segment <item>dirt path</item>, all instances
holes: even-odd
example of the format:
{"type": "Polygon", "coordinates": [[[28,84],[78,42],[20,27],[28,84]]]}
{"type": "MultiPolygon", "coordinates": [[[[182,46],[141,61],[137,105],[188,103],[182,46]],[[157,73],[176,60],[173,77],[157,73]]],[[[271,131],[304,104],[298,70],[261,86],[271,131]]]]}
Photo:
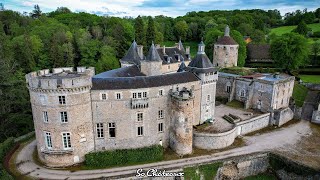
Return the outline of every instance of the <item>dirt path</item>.
{"type": "Polygon", "coordinates": [[[122,176],[135,174],[137,169],[141,168],[144,169],[154,168],[161,169],[180,169],[185,166],[190,165],[213,161],[213,160],[217,160],[256,152],[260,152],[273,150],[278,151],[286,150],[288,147],[292,148],[299,143],[302,138],[309,136],[312,132],[309,121],[300,121],[299,123],[293,124],[285,128],[278,129],[271,132],[260,135],[244,137],[244,139],[248,144],[245,146],[210,155],[189,158],[148,164],[124,167],[96,170],[85,170],[73,172],[68,171],[48,169],[35,164],[32,159],[32,153],[36,145],[35,141],[24,147],[17,157],[16,162],[19,171],[23,174],[25,174],[37,179],[91,179],[96,178],[122,176]]]}

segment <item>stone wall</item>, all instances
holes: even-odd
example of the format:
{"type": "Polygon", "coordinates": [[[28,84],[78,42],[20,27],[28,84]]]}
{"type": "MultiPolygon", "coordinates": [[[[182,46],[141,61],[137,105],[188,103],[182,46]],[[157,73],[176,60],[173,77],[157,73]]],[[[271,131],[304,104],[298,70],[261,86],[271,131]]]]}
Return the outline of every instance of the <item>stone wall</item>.
{"type": "Polygon", "coordinates": [[[95,150],[127,149],[143,147],[161,143],[164,147],[169,147],[169,130],[171,118],[171,102],[170,91],[175,91],[180,90],[184,87],[192,89],[195,97],[193,102],[195,107],[192,110],[194,117],[192,124],[195,125],[199,124],[200,116],[200,82],[189,82],[191,83],[176,84],[168,86],[164,86],[148,88],[138,89],[101,90],[91,90],[93,120],[94,126],[93,125],[95,140],[95,150]],[[133,100],[132,94],[135,92],[147,92],[147,98],[139,99],[148,104],[149,107],[132,109],[131,104],[133,100]],[[108,123],[115,123],[116,131],[116,137],[113,138],[109,137],[108,123]],[[103,131],[105,136],[101,138],[97,138],[96,125],[98,123],[102,123],[104,127],[103,131]],[[137,128],[143,126],[143,135],[138,137],[137,128]],[[137,121],[137,113],[143,113],[143,121],[137,121]],[[158,129],[159,123],[163,123],[163,131],[159,133],[158,129]],[[159,110],[163,110],[163,119],[158,117],[159,110]],[[102,92],[106,94],[107,98],[105,101],[101,99],[102,92]],[[121,99],[116,99],[116,94],[121,93],[121,99]],[[162,95],[158,94],[161,89],[162,91],[162,95]]]}
{"type": "Polygon", "coordinates": [[[277,110],[274,112],[274,125],[281,126],[289,121],[293,119],[294,114],[292,110],[288,107],[283,109],[277,110]]]}
{"type": "Polygon", "coordinates": [[[33,72],[26,75],[28,86],[30,93],[30,99],[32,110],[39,158],[48,166],[69,166],[84,161],[84,155],[93,150],[94,150],[94,145],[92,127],[91,100],[90,92],[91,86],[91,78],[94,74],[94,69],[88,69],[80,67],[76,72],[68,74],[68,72],[72,72],[73,68],[55,68],[51,74],[46,69],[38,72],[33,72]],[[63,133],[70,133],[70,139],[71,147],[63,147],[63,133]],[[46,133],[50,133],[52,145],[52,147],[48,146],[46,139],[46,133]],[[62,122],[60,112],[67,112],[67,122],[62,122]],[[65,104],[59,104],[59,96],[65,96],[65,104]],[[46,122],[44,118],[44,112],[47,112],[48,121],[46,122]],[[65,73],[61,71],[69,71],[65,73]]]}
{"type": "Polygon", "coordinates": [[[235,159],[225,161],[222,167],[219,169],[215,179],[241,179],[250,176],[252,176],[260,174],[266,172],[269,166],[269,160],[268,155],[267,153],[264,153],[260,154],[256,154],[239,157],[233,158],[235,159]]]}
{"type": "Polygon", "coordinates": [[[262,115],[243,121],[239,121],[241,122],[236,123],[237,129],[237,135],[244,135],[249,133],[252,132],[262,129],[269,126],[270,124],[270,113],[267,113],[262,115]]]}
{"type": "Polygon", "coordinates": [[[219,45],[215,44],[214,46],[213,55],[213,64],[216,66],[224,68],[227,67],[232,67],[237,66],[238,56],[238,51],[239,45],[219,45]]]}
{"type": "Polygon", "coordinates": [[[266,114],[261,115],[247,120],[236,123],[234,128],[226,132],[220,133],[208,133],[194,132],[193,138],[193,146],[197,148],[210,150],[213,149],[221,149],[231,145],[234,141],[237,136],[240,135],[244,135],[264,128],[269,126],[270,124],[270,113],[266,113],[266,114]]]}
{"type": "Polygon", "coordinates": [[[193,149],[192,150],[193,140],[193,126],[192,124],[194,117],[193,111],[194,107],[194,97],[190,96],[185,93],[185,94],[188,99],[180,99],[180,97],[177,98],[175,95],[172,95],[171,100],[171,123],[170,121],[169,140],[170,148],[175,151],[178,155],[182,155],[191,154],[193,149]]]}
{"type": "Polygon", "coordinates": [[[237,135],[237,128],[235,127],[229,131],[222,133],[213,134],[207,133],[194,132],[193,139],[193,146],[200,149],[205,149],[209,150],[214,149],[221,149],[230,146],[234,141],[237,135]]]}

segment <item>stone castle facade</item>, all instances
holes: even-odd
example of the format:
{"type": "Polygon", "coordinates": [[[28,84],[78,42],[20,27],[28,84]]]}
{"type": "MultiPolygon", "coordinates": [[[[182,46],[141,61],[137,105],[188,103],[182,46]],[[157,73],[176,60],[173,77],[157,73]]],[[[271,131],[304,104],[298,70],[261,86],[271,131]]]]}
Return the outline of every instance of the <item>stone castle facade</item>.
{"type": "MultiPolygon", "coordinates": [[[[165,148],[169,147],[180,155],[191,154],[194,146],[194,137],[193,126],[202,124],[206,122],[215,122],[215,103],[216,95],[226,97],[230,100],[235,99],[244,102],[247,108],[255,108],[268,112],[272,112],[274,116],[288,116],[283,111],[273,112],[275,110],[288,107],[288,99],[292,93],[291,77],[284,77],[278,81],[271,81],[267,78],[256,80],[244,77],[218,75],[218,67],[210,61],[205,52],[205,46],[202,41],[198,46],[198,51],[195,57],[191,59],[189,46],[185,50],[181,41],[174,47],[160,47],[152,44],[146,56],[144,56],[142,47],[133,42],[126,55],[120,60],[121,68],[104,72],[96,75],[93,68],[78,67],[77,69],[71,68],[55,68],[51,71],[47,69],[29,73],[25,76],[30,94],[37,144],[37,151],[40,159],[49,166],[69,166],[84,161],[85,154],[96,151],[137,148],[160,144],[165,148]],[[284,95],[280,94],[286,87],[290,89],[284,101],[275,105],[284,95]],[[262,90],[256,92],[257,88],[262,90]]],[[[233,61],[231,65],[237,65],[233,61]]]]}
{"type": "Polygon", "coordinates": [[[126,56],[121,59],[122,68],[101,73],[96,75],[93,68],[79,67],[75,70],[71,68],[54,68],[51,72],[47,69],[27,74],[26,79],[30,93],[37,143],[37,147],[39,158],[49,166],[67,166],[84,161],[85,154],[95,151],[144,147],[157,144],[167,147],[171,147],[177,154],[183,155],[192,153],[193,126],[201,124],[206,121],[212,121],[214,118],[216,82],[219,74],[204,52],[205,47],[203,43],[199,43],[199,50],[196,57],[192,61],[180,42],[177,47],[167,48],[159,48],[152,44],[146,57],[139,54],[139,46],[133,42],[126,56]],[[175,73],[171,71],[175,66],[175,73]]]}

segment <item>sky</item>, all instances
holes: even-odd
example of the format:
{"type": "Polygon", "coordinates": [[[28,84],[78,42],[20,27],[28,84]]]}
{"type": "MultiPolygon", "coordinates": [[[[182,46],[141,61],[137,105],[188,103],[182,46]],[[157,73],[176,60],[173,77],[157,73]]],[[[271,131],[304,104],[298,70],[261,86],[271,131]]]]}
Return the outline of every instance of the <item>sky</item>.
{"type": "Polygon", "coordinates": [[[262,9],[266,10],[273,9],[279,9],[283,16],[285,13],[294,11],[298,9],[302,10],[306,8],[310,11],[312,11],[320,7],[320,0],[0,0],[0,3],[3,3],[5,8],[21,12],[31,12],[35,4],[38,4],[43,12],[48,12],[53,11],[58,7],[66,7],[75,12],[84,12],[93,13],[99,15],[105,15],[122,17],[127,16],[135,17],[139,15],[150,16],[162,15],[174,17],[185,15],[187,12],[194,11],[224,10],[245,9],[262,9]]]}

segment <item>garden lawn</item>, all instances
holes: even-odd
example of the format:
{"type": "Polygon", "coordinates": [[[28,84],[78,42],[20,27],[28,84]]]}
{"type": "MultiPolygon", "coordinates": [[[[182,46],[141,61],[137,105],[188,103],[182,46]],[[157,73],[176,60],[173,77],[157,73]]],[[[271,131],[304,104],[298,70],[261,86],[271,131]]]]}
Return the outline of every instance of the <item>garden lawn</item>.
{"type": "MultiPolygon", "coordinates": [[[[279,27],[271,29],[270,34],[274,33],[274,34],[278,35],[282,35],[286,33],[290,33],[292,30],[296,28],[296,26],[282,26],[280,27],[279,27]]],[[[312,24],[308,24],[308,28],[309,27],[311,28],[313,32],[320,31],[320,23],[316,23],[312,24]]],[[[320,42],[320,39],[316,38],[308,38],[308,43],[311,44],[312,44],[317,41],[318,42],[320,42]]]]}
{"type": "Polygon", "coordinates": [[[320,84],[320,75],[300,75],[299,77],[301,78],[303,82],[312,83],[316,83],[320,84]]]}
{"type": "Polygon", "coordinates": [[[307,95],[308,91],[308,89],[304,86],[295,82],[295,83],[293,91],[293,97],[295,101],[295,104],[300,107],[302,107],[305,99],[307,95]]]}
{"type": "MultiPolygon", "coordinates": [[[[290,33],[292,30],[296,28],[296,26],[282,26],[280,27],[279,27],[271,29],[271,30],[270,34],[275,33],[277,35],[281,35],[286,33],[290,33]]],[[[311,28],[313,32],[318,31],[320,31],[320,23],[316,23],[314,24],[308,24],[308,28],[309,27],[311,28]]]]}

